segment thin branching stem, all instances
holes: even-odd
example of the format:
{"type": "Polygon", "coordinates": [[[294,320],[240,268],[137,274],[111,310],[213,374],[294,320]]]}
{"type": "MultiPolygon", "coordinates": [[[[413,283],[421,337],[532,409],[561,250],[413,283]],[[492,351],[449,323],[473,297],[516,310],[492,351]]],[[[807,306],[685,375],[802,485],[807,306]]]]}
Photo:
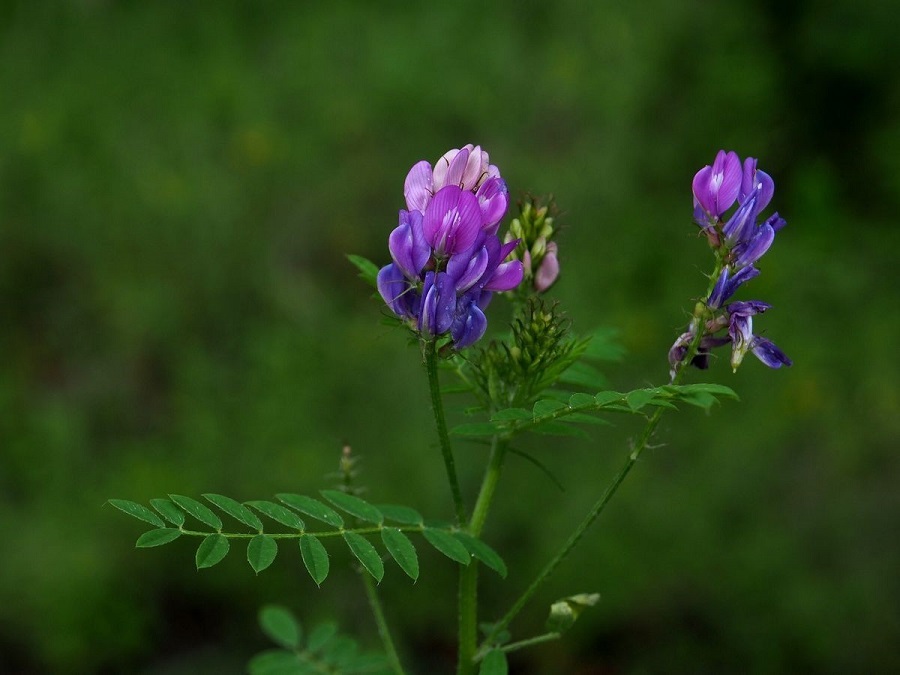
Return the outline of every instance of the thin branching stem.
{"type": "Polygon", "coordinates": [[[406,675],[396,650],[383,612],[382,605],[378,596],[373,578],[368,573],[361,573],[362,580],[364,585],[367,597],[375,619],[379,634],[381,638],[385,651],[386,657],[391,668],[396,675],[406,675]]]}
{"type": "MultiPolygon", "coordinates": [[[[552,574],[579,542],[587,530],[599,516],[627,476],[652,437],[666,408],[658,407],[650,417],[623,465],[599,498],[553,558],[546,565],[503,617],[494,626],[490,634],[486,637],[474,658],[479,661],[491,647],[499,634],[506,629],[535,593],[552,574]]],[[[682,378],[686,367],[698,352],[703,334],[702,316],[697,316],[699,326],[684,357],[678,365],[670,383],[677,386],[682,378]]],[[[706,298],[710,295],[723,266],[723,260],[718,255],[715,268],[711,278],[706,298]]]]}

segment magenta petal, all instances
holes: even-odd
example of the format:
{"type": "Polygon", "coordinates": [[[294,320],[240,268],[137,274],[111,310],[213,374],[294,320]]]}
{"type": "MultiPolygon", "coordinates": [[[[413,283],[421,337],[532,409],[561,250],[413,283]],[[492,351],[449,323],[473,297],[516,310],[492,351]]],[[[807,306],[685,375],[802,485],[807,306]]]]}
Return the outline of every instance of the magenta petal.
{"type": "Polygon", "coordinates": [[[716,200],[716,206],[717,214],[720,215],[729,209],[737,200],[741,185],[742,173],[740,160],[736,152],[729,152],[725,157],[723,164],[721,176],[717,176],[714,171],[713,181],[718,185],[716,200]]]}
{"type": "Polygon", "coordinates": [[[500,264],[489,281],[484,285],[484,290],[491,291],[506,291],[511,290],[521,283],[524,273],[524,269],[521,261],[516,260],[506,263],[500,264]]]}
{"type": "Polygon", "coordinates": [[[425,209],[432,196],[433,190],[433,174],[431,166],[428,162],[423,160],[415,164],[409,172],[406,178],[404,186],[404,195],[406,199],[408,209],[411,211],[415,210],[424,212],[425,209]]]}
{"type": "Polygon", "coordinates": [[[504,181],[498,177],[486,179],[476,193],[482,213],[485,230],[495,235],[497,229],[496,226],[506,213],[509,201],[508,189],[504,181]]]}
{"type": "Polygon", "coordinates": [[[483,172],[482,152],[480,146],[474,147],[470,144],[465,147],[469,152],[468,160],[462,176],[461,182],[463,189],[470,190],[475,189],[483,172]]]}
{"type": "Polygon", "coordinates": [[[476,198],[472,193],[462,191],[459,187],[450,185],[437,192],[426,209],[423,225],[425,239],[438,255],[452,255],[466,250],[473,246],[480,233],[482,222],[481,212],[476,198]]]}
{"type": "Polygon", "coordinates": [[[463,183],[463,177],[471,154],[467,148],[463,148],[454,156],[448,167],[446,176],[444,180],[444,185],[454,185],[466,189],[463,183]]]}
{"type": "Polygon", "coordinates": [[[471,303],[466,311],[454,321],[451,331],[451,335],[457,349],[462,349],[473,344],[483,336],[487,327],[487,319],[483,312],[476,303],[471,303]]]}
{"type": "Polygon", "coordinates": [[[422,229],[423,214],[418,211],[409,212],[400,210],[400,224],[391,233],[389,237],[389,247],[393,260],[402,270],[408,278],[413,279],[417,277],[430,258],[430,248],[424,236],[422,229]]]}
{"type": "Polygon", "coordinates": [[[714,206],[715,208],[714,195],[711,193],[709,185],[713,167],[706,165],[695,174],[692,183],[692,188],[695,199],[705,212],[714,215],[714,206]]]}
{"type": "Polygon", "coordinates": [[[470,252],[464,252],[452,257],[448,263],[447,270],[448,275],[453,279],[457,291],[463,293],[468,290],[480,280],[486,271],[489,260],[488,250],[482,245],[473,256],[470,252]]]}
{"type": "Polygon", "coordinates": [[[377,276],[377,287],[380,294],[386,303],[396,315],[403,317],[411,317],[411,306],[409,302],[409,294],[412,290],[411,285],[397,265],[391,264],[381,268],[377,276]]]}
{"type": "Polygon", "coordinates": [[[542,293],[546,291],[555,282],[558,277],[560,269],[557,254],[557,244],[551,241],[547,246],[547,250],[545,255],[537,272],[534,277],[534,287],[537,292],[542,293]]]}

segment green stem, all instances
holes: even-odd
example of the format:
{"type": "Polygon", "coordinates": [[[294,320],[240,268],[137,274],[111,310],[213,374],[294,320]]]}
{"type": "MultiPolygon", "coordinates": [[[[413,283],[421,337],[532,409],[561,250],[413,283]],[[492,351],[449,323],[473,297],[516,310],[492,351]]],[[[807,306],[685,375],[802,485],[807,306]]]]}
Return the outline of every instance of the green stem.
{"type": "MultiPolygon", "coordinates": [[[[478,610],[477,600],[479,564],[473,559],[470,564],[460,569],[459,596],[459,622],[458,675],[467,675],[474,672],[475,666],[474,657],[477,647],[477,632],[478,610]]],[[[479,537],[484,526],[501,473],[508,442],[504,439],[494,436],[489,461],[467,531],[474,537],[479,537]]]]}
{"type": "Polygon", "coordinates": [[[362,577],[367,597],[369,601],[385,651],[388,662],[391,668],[396,675],[406,675],[402,666],[397,653],[386,621],[384,615],[381,603],[378,597],[373,578],[367,572],[360,575],[362,577]]]}
{"type": "Polygon", "coordinates": [[[549,632],[544,634],[520,641],[510,643],[501,647],[500,650],[506,653],[509,653],[524,648],[550,641],[555,640],[560,638],[562,634],[558,632],[549,632]]]}
{"type": "MultiPolygon", "coordinates": [[[[603,493],[555,556],[547,564],[505,615],[494,626],[491,632],[485,639],[475,657],[476,661],[482,658],[496,638],[509,625],[544,582],[553,574],[556,569],[578,543],[588,529],[599,516],[628,474],[651,439],[666,408],[658,407],[649,419],[623,465],[603,493]]],[[[699,330],[692,341],[672,380],[672,384],[677,385],[682,378],[685,366],[690,363],[699,348],[703,330],[699,330]]],[[[715,279],[721,270],[721,261],[717,260],[715,279]]],[[[715,281],[711,281],[709,293],[715,281]]]]}
{"type": "Polygon", "coordinates": [[[440,393],[437,364],[438,360],[437,347],[434,339],[423,343],[423,355],[428,379],[433,413],[440,446],[455,507],[458,524],[461,528],[466,523],[466,513],[456,472],[454,459],[447,430],[443,406],[443,401],[440,393]]]}

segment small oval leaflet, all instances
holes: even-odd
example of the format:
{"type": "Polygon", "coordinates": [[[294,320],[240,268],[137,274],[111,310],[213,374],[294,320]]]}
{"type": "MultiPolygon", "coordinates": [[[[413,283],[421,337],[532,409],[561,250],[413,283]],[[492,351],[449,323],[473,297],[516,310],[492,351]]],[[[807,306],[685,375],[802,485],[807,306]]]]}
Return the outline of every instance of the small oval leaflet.
{"type": "Polygon", "coordinates": [[[323,503],[313,498],[302,495],[283,493],[278,493],[275,497],[288,506],[336,528],[340,528],[344,525],[343,520],[338,513],[323,503]]]}
{"type": "Polygon", "coordinates": [[[281,605],[266,605],[259,612],[259,624],[264,633],[275,643],[288,649],[299,649],[302,633],[301,627],[291,612],[281,605]]]}
{"type": "Polygon", "coordinates": [[[109,499],[108,503],[126,514],[160,528],[164,528],[165,524],[157,515],[143,505],[129,500],[117,499],[109,499]]]}
{"type": "Polygon", "coordinates": [[[334,505],[348,513],[362,520],[380,525],[385,518],[378,508],[355,496],[342,492],[334,490],[323,490],[319,493],[334,505]]]}
{"type": "Polygon", "coordinates": [[[148,547],[153,547],[163,545],[175,540],[182,534],[179,529],[171,528],[161,528],[144,532],[138,539],[135,546],[141,548],[148,547]]]}
{"type": "Polygon", "coordinates": [[[424,528],[422,533],[426,540],[436,549],[448,557],[464,565],[469,565],[471,560],[471,555],[464,545],[448,532],[429,528],[424,528]]]}
{"type": "Polygon", "coordinates": [[[237,501],[229,497],[217,494],[208,493],[201,495],[206,499],[226,513],[240,522],[255,530],[260,531],[263,529],[262,523],[257,516],[244,505],[237,501]]]}
{"type": "Polygon", "coordinates": [[[170,494],[169,498],[182,509],[199,521],[217,530],[222,529],[222,522],[220,518],[207,507],[198,501],[186,496],[170,494]]]}
{"type": "Polygon", "coordinates": [[[245,503],[272,519],[290,528],[301,530],[305,530],[305,523],[292,511],[272,502],[262,500],[250,501],[245,503]]]}
{"type": "Polygon", "coordinates": [[[257,574],[270,566],[277,556],[278,549],[276,541],[270,537],[263,534],[259,534],[251,539],[248,544],[247,555],[247,559],[252,568],[257,574]]]}
{"type": "Polygon", "coordinates": [[[317,537],[310,535],[302,537],[299,542],[302,559],[310,575],[319,587],[329,573],[329,558],[326,550],[317,537]]]}
{"type": "Polygon", "coordinates": [[[218,533],[214,533],[205,537],[198,548],[195,556],[195,560],[197,569],[209,568],[220,562],[227,554],[230,548],[230,543],[226,537],[218,533]]]}
{"type": "Polygon", "coordinates": [[[498,649],[493,649],[486,654],[483,660],[479,671],[479,675],[507,675],[508,671],[508,665],[505,653],[498,649]]]}
{"type": "Polygon", "coordinates": [[[414,509],[400,505],[382,505],[377,506],[386,519],[406,525],[421,525],[423,521],[423,517],[414,509]]]}
{"type": "Polygon", "coordinates": [[[496,572],[504,579],[507,575],[507,566],[498,553],[482,541],[464,532],[457,532],[453,534],[473,556],[496,572]]]}
{"type": "Polygon", "coordinates": [[[386,527],[381,532],[383,542],[388,551],[401,568],[409,577],[415,581],[419,575],[419,565],[415,548],[410,540],[403,532],[396,528],[386,527]]]}
{"type": "Polygon", "coordinates": [[[380,556],[374,546],[364,537],[356,533],[347,531],[343,533],[343,537],[349,548],[352,553],[367,571],[380,583],[384,574],[384,567],[380,556]]]}
{"type": "Polygon", "coordinates": [[[151,506],[155,509],[168,521],[178,527],[184,526],[185,521],[185,516],[183,512],[168,499],[160,498],[155,498],[150,500],[151,506]]]}

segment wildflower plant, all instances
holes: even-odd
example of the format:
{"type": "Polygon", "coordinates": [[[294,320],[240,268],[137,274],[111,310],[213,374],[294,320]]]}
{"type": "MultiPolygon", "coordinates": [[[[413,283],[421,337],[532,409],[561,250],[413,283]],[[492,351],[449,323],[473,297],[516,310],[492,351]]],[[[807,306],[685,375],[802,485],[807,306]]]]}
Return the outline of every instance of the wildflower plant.
{"type": "Polygon", "coordinates": [[[771,307],[762,301],[733,299],[740,287],[761,273],[756,266],[786,222],[776,213],[762,217],[774,194],[773,178],[757,168],[757,160],[722,151],[693,177],[694,219],[713,251],[714,263],[706,292],[696,301],[689,324],[668,351],[669,383],[625,392],[610,390],[599,365],[617,359],[621,352],[610,331],[578,336],[560,305],[544,296],[561,274],[554,204],[526,196],[507,229],[502,226],[511,199],[500,171],[481,147],[470,145],[445,153],[434,165],[420,161],[409,170],[404,185],[405,206],[387,240],[390,261],[381,267],[359,256],[348,257],[376,290],[388,315],[411,332],[419,348],[429,386],[437,443],[447,481],[451,521],[425,519],[415,508],[360,498],[357,461],[348,447],[341,456],[338,484],[313,496],[283,492],[272,498],[241,501],[211,492],[198,499],[176,494],[150,500],[149,507],[130,500],[112,499],[109,504],[153,527],[137,539],[137,547],[156,547],[181,538],[199,538],[194,561],[198,570],[215,566],[236,546],[243,547],[249,565],[257,574],[272,565],[283,545],[297,545],[307,573],[320,586],[328,579],[336,549],[345,548],[361,576],[383,646],[379,653],[361,652],[355,640],[339,634],[333,623],[316,626],[305,637],[299,621],[284,607],[269,606],[260,611],[260,626],[277,647],[252,658],[248,669],[254,674],[406,672],[375,586],[387,572],[400,572],[414,581],[421,575],[417,547],[432,546],[459,566],[458,647],[456,666],[459,675],[507,673],[507,654],[560,638],[582,612],[599,602],[599,593],[577,589],[568,597],[550,602],[545,630],[535,635],[512,636],[513,621],[583,538],[654,437],[662,415],[682,404],[708,409],[720,398],[737,398],[733,390],[720,384],[682,383],[690,365],[706,370],[717,347],[731,346],[731,366],[736,371],[749,351],[771,369],[792,365],[790,360],[772,341],[755,331],[754,319],[771,307]],[[482,537],[508,455],[522,456],[550,472],[539,459],[520,451],[514,441],[527,434],[584,436],[584,426],[607,424],[612,416],[643,418],[643,426],[627,449],[621,469],[597,495],[596,502],[526,587],[507,591],[516,599],[504,610],[481,607],[477,599],[482,567],[492,571],[491,584],[506,577],[508,561],[482,537]],[[463,438],[486,442],[490,448],[476,500],[466,504],[457,474],[454,442],[463,438]],[[440,375],[453,377],[456,389],[473,397],[472,420],[448,429],[440,375]],[[490,308],[498,295],[513,305],[511,325],[486,342],[490,308]]]}

